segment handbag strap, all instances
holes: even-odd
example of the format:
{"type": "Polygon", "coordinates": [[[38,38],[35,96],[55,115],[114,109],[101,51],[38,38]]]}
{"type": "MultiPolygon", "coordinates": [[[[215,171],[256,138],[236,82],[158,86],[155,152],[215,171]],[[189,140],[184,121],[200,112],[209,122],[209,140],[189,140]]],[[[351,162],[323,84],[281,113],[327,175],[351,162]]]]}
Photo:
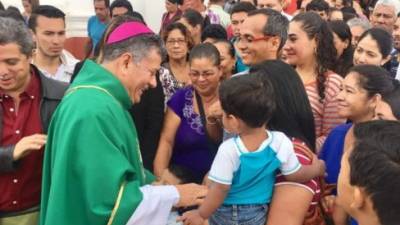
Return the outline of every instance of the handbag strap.
{"type": "Polygon", "coordinates": [[[194,90],[195,95],[197,103],[199,110],[201,121],[204,127],[204,129],[205,133],[209,148],[212,151],[217,150],[217,148],[218,144],[213,141],[210,136],[207,129],[207,122],[203,105],[200,95],[194,90]]]}

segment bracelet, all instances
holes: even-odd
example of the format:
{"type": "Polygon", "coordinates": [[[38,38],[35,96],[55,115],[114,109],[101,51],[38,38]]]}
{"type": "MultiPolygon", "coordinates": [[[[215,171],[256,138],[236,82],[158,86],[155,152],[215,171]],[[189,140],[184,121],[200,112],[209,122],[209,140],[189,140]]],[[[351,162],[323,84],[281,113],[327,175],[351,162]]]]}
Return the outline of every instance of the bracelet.
{"type": "Polygon", "coordinates": [[[206,118],[207,124],[211,125],[222,124],[221,121],[221,119],[219,118],[214,117],[210,116],[207,116],[206,118]]]}

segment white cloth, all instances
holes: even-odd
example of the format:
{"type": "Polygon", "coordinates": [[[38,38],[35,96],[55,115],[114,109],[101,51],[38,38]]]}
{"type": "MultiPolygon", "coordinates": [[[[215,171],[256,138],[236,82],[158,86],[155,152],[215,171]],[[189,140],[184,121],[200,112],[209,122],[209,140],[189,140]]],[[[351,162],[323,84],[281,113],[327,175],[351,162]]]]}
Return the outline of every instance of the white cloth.
{"type": "Polygon", "coordinates": [[[183,225],[183,223],[182,222],[178,222],[176,221],[179,216],[178,212],[176,211],[172,211],[169,216],[168,219],[167,225],[183,225]]]}
{"type": "Polygon", "coordinates": [[[399,66],[396,73],[395,79],[400,80],[400,66],[399,66]]]}
{"type": "Polygon", "coordinates": [[[60,59],[61,63],[57,70],[55,74],[52,74],[48,72],[42,68],[38,67],[38,68],[46,77],[60,81],[69,83],[71,79],[75,66],[79,61],[79,60],[75,58],[72,54],[65,50],[63,50],[60,56],[60,59]]]}
{"type": "Polygon", "coordinates": [[[127,225],[166,225],[173,206],[178,202],[180,197],[176,187],[172,186],[159,186],[147,185],[140,188],[143,195],[143,198],[139,205],[129,220],[127,225]]]}
{"type": "Polygon", "coordinates": [[[209,6],[209,10],[210,10],[215,13],[215,14],[219,16],[220,20],[220,25],[221,25],[226,29],[231,23],[230,15],[224,11],[223,7],[222,6],[213,4],[209,6]]]}
{"type": "Polygon", "coordinates": [[[292,16],[288,14],[283,11],[280,13],[284,16],[290,21],[292,20],[293,16],[292,16]]]}
{"type": "MultiPolygon", "coordinates": [[[[240,154],[250,152],[245,147],[241,139],[239,137],[238,140],[239,150],[235,143],[234,138],[230,138],[222,143],[213,162],[209,175],[209,179],[218,183],[229,185],[231,185],[235,171],[237,171],[240,165],[240,154]]],[[[259,147],[255,152],[263,151],[268,146],[276,153],[276,157],[281,163],[280,169],[283,175],[288,175],[296,172],[302,167],[294,151],[293,145],[290,139],[286,135],[281,132],[275,131],[268,131],[268,137],[259,147]]]]}

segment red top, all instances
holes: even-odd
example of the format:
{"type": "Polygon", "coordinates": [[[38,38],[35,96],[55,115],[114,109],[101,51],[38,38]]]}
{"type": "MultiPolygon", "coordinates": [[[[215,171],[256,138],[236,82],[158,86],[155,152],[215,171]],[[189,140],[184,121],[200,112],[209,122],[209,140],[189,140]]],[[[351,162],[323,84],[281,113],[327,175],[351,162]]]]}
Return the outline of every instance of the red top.
{"type": "MultiPolygon", "coordinates": [[[[40,201],[42,165],[43,157],[43,150],[32,152],[16,162],[16,171],[0,173],[0,212],[15,212],[25,210],[38,205],[40,201]]],[[[3,118],[0,118],[3,125],[1,140],[1,147],[14,145],[24,137],[39,133],[42,133],[42,128],[40,115],[41,86],[39,77],[32,72],[31,79],[25,91],[20,96],[21,100],[17,112],[16,110],[13,98],[0,91],[0,102],[3,112],[3,118]]]]}
{"type": "Polygon", "coordinates": [[[290,0],[289,4],[287,6],[284,10],[287,14],[292,15],[296,12],[297,8],[297,0],[290,0]]]}
{"type": "MultiPolygon", "coordinates": [[[[313,198],[308,210],[307,215],[305,219],[304,224],[308,224],[317,225],[324,224],[323,220],[322,215],[318,206],[318,204],[321,198],[321,184],[319,178],[315,178],[305,183],[298,183],[286,181],[286,180],[282,174],[278,174],[277,179],[275,183],[276,186],[287,184],[293,185],[297,186],[302,187],[309,191],[313,194],[313,198]]],[[[312,161],[312,154],[313,154],[306,144],[298,139],[292,139],[293,147],[294,145],[294,150],[299,161],[303,165],[310,165],[312,161]]]]}

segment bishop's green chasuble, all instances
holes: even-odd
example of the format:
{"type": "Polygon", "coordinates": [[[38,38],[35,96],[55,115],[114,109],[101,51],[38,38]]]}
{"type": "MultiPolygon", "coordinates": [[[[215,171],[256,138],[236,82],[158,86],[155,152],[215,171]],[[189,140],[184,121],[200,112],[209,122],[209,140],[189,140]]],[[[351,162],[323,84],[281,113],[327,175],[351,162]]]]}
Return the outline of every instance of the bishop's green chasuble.
{"type": "Polygon", "coordinates": [[[143,198],[139,187],[151,182],[154,177],[143,169],[135,126],[128,111],[132,104],[127,92],[118,79],[101,66],[91,61],[87,60],[76,79],[69,89],[53,116],[49,129],[44,161],[40,218],[40,225],[101,225],[112,224],[125,225],[143,198]]]}

